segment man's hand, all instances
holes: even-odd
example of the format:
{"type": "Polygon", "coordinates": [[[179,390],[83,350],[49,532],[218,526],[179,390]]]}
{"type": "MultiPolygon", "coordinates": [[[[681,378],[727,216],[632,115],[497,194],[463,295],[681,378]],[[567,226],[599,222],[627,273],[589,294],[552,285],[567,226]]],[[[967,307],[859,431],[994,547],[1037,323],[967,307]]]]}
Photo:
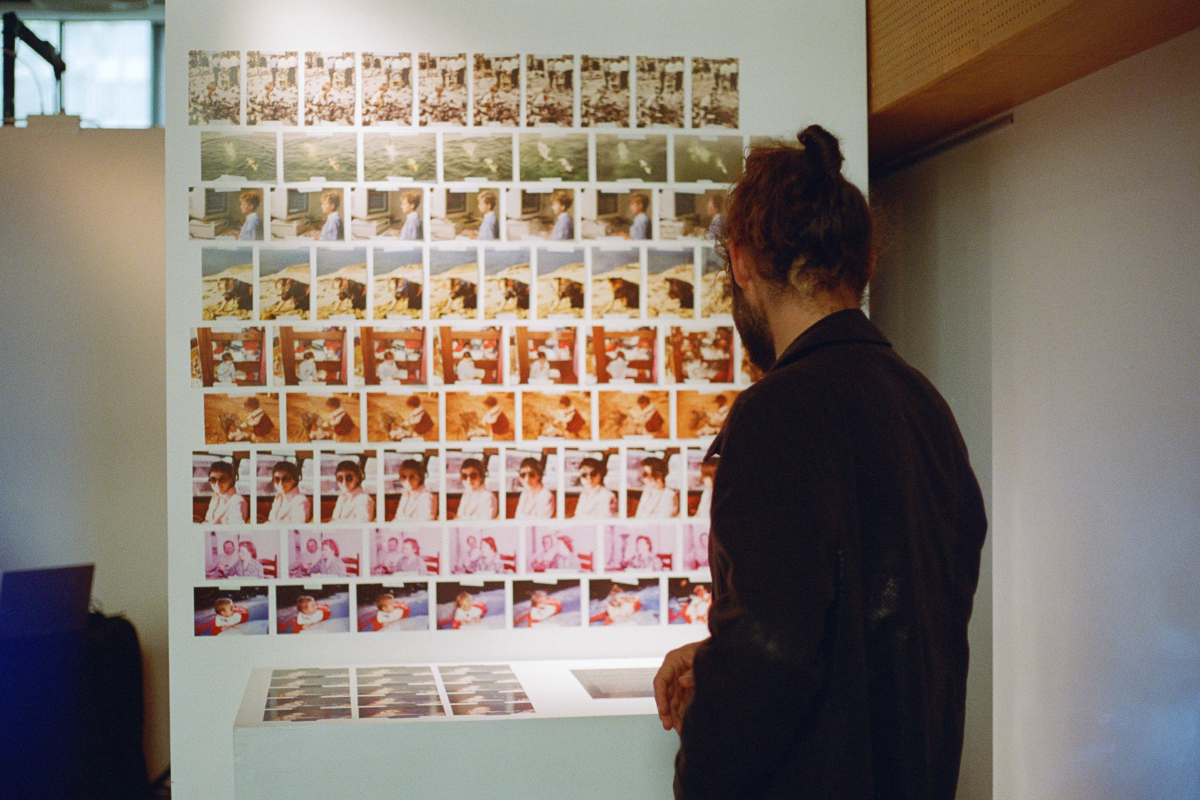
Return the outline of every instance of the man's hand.
{"type": "Polygon", "coordinates": [[[659,717],[665,730],[681,731],[682,717],[690,701],[695,684],[692,669],[695,651],[707,639],[700,642],[694,642],[671,651],[666,656],[654,679],[655,696],[659,717]]]}

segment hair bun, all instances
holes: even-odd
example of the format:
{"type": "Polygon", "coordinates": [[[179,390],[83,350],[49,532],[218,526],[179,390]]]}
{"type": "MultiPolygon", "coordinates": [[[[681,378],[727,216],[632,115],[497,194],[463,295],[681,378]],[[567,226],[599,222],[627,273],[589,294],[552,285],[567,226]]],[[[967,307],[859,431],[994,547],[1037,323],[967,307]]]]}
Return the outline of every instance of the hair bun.
{"type": "Polygon", "coordinates": [[[797,138],[801,148],[807,156],[811,165],[817,170],[830,176],[836,176],[841,174],[841,169],[844,159],[837,138],[824,128],[818,125],[810,125],[798,134],[797,138]]]}

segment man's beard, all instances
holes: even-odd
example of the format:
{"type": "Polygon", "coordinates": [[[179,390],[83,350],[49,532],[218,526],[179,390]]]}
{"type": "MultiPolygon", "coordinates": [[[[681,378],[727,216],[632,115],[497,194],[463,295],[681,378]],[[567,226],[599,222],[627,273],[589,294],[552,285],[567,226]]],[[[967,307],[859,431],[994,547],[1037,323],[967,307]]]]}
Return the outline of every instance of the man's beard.
{"type": "Polygon", "coordinates": [[[775,363],[776,357],[772,334],[766,316],[760,309],[753,306],[737,283],[731,280],[733,315],[734,323],[750,361],[765,373],[775,363]]]}

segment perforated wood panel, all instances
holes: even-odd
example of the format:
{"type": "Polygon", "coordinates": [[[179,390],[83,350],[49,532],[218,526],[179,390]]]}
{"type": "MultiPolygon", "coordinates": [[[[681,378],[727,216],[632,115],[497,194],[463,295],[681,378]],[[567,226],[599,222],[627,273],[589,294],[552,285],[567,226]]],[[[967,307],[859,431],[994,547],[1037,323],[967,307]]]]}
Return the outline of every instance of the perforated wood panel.
{"type": "Polygon", "coordinates": [[[1200,3],[1195,0],[903,0],[868,0],[868,30],[870,102],[869,142],[872,171],[903,161],[915,152],[1101,68],[1200,26],[1200,3]]]}
{"type": "Polygon", "coordinates": [[[979,56],[987,50],[1070,4],[1071,0],[935,0],[917,3],[907,0],[869,0],[870,106],[873,113],[979,56]]]}

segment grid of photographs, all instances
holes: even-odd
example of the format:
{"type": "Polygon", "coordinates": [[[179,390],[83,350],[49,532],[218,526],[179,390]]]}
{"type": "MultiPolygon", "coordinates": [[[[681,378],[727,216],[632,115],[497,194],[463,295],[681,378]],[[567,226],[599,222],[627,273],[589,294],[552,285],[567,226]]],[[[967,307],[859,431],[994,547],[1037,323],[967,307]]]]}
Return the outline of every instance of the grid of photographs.
{"type": "Polygon", "coordinates": [[[189,104],[199,158],[188,193],[188,232],[199,305],[190,311],[190,374],[198,406],[193,458],[196,635],[437,632],[461,630],[704,624],[708,606],[707,520],[712,478],[703,456],[738,394],[758,378],[735,333],[727,274],[715,247],[726,190],[741,172],[745,149],[761,140],[738,129],[738,59],[730,58],[494,53],[191,52],[189,104]]]}
{"type": "Polygon", "coordinates": [[[533,714],[535,708],[509,665],[501,664],[371,666],[351,668],[300,668],[272,670],[263,709],[263,722],[317,722],[331,720],[367,720],[412,719],[449,716],[510,716],[533,714]]]}

